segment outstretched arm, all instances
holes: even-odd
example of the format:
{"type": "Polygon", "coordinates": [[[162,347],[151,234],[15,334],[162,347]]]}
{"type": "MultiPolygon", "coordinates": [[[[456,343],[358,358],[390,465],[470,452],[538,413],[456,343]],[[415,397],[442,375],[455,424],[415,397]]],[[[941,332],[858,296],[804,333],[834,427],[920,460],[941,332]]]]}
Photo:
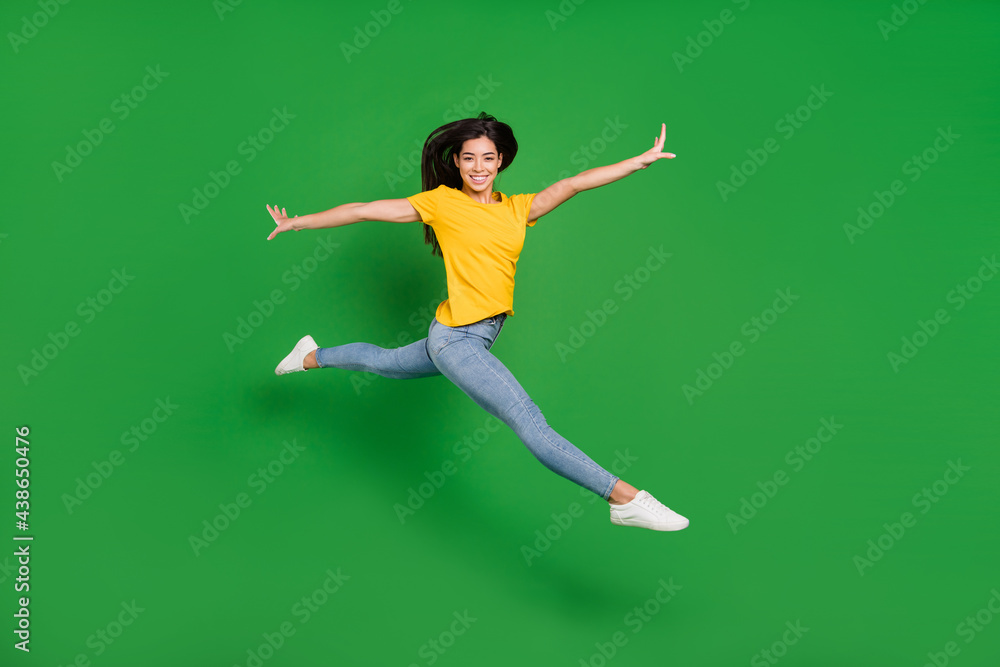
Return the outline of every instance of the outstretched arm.
{"type": "Polygon", "coordinates": [[[421,221],[421,218],[407,198],[379,200],[369,202],[347,203],[319,213],[288,218],[285,209],[267,205],[267,209],[274,219],[277,226],[266,239],[271,240],[279,233],[290,230],[317,229],[342,226],[359,222],[375,220],[400,223],[421,221]]]}
{"type": "Polygon", "coordinates": [[[576,194],[580,192],[598,187],[621,179],[640,169],[644,169],[657,160],[665,158],[675,158],[675,154],[662,151],[665,140],[665,124],[662,123],[660,136],[654,138],[653,147],[638,156],[610,165],[593,168],[556,182],[535,196],[527,220],[534,220],[550,212],[576,194]]]}

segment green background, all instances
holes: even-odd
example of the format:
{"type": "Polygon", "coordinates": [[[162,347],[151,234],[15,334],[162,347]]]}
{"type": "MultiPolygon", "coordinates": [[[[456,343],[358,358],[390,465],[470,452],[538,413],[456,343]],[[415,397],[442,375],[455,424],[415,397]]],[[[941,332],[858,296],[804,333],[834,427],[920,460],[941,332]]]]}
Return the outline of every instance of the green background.
{"type": "MultiPolygon", "coordinates": [[[[1000,283],[983,261],[997,254],[999,6],[994,2],[912,3],[899,30],[884,33],[893,3],[708,2],[688,3],[400,3],[263,2],[247,0],[222,13],[214,3],[69,2],[32,32],[37,3],[17,0],[0,9],[5,106],[4,221],[0,226],[4,335],[2,350],[8,537],[14,537],[14,428],[31,428],[31,654],[3,646],[4,665],[149,665],[242,665],[286,621],[295,629],[264,665],[768,665],[767,649],[784,665],[922,665],[954,641],[954,665],[996,665],[1000,623],[986,605],[999,587],[997,338],[1000,283]],[[424,337],[421,309],[436,306],[445,283],[443,265],[423,243],[422,226],[376,222],[265,239],[274,226],[265,203],[302,215],[349,202],[408,196],[422,189],[409,155],[439,124],[483,110],[513,125],[521,149],[496,186],[507,194],[537,192],[556,179],[641,154],[666,122],[666,148],[679,156],[569,201],[529,230],[519,264],[515,308],[493,350],[522,383],[555,429],[607,467],[626,453],[632,462],[623,477],[691,519],[687,531],[664,533],[611,526],[604,503],[542,467],[507,427],[487,435],[487,415],[444,377],[398,382],[334,369],[276,378],[272,369],[305,332],[326,347],[360,340],[393,347],[399,336],[424,337]],[[894,369],[888,357],[942,308],[947,319],[912,359],[894,369]],[[451,461],[458,469],[404,522],[394,508],[451,461]],[[906,189],[860,236],[844,230],[898,178],[906,189]],[[770,137],[780,148],[725,198],[718,187],[770,137]],[[190,542],[243,492],[252,503],[198,552],[190,542]],[[785,455],[817,435],[823,418],[843,426],[800,470],[785,455]],[[115,127],[67,174],[53,168],[107,117],[115,127]],[[616,287],[660,247],[672,257],[627,298],[616,287]],[[338,570],[350,578],[304,621],[294,608],[338,570]],[[557,350],[609,298],[617,309],[568,355],[557,350]],[[181,213],[231,160],[240,168],[196,216],[181,213]],[[814,85],[831,93],[790,136],[775,124],[807,103],[814,85]],[[276,108],[295,116],[252,157],[239,146],[271,123],[276,108]],[[166,74],[123,119],[119,100],[157,66],[166,74]],[[238,345],[225,340],[275,289],[282,297],[238,345]],[[751,342],[752,317],[768,317],[778,289],[799,298],[751,342]],[[80,327],[36,374],[21,374],[69,322],[80,327]],[[69,499],[117,451],[123,461],[78,504],[69,499]],[[303,450],[261,489],[258,476],[293,440],[303,450]],[[98,639],[132,601],[143,610],[111,644],[98,639]],[[379,17],[389,21],[354,54],[342,48],[379,17]],[[959,461],[970,470],[938,486],[937,503],[917,499],[959,461]],[[703,395],[684,397],[701,370],[717,375],[703,395]],[[745,351],[726,368],[709,366],[736,340],[745,351]],[[925,152],[935,161],[913,181],[905,163],[925,152]],[[322,262],[308,264],[321,238],[339,244],[322,262]],[[859,572],[858,562],[880,538],[887,551],[859,572]],[[462,635],[449,637],[455,612],[476,618],[462,635]],[[119,294],[101,293],[122,269],[133,277],[119,294]],[[745,524],[732,523],[744,499],[761,505],[745,524]],[[464,461],[455,444],[479,436],[482,447],[464,461]],[[908,511],[914,519],[897,540],[885,531],[908,511]],[[933,147],[940,127],[959,136],[938,155],[933,147]],[[145,439],[131,452],[122,435],[146,424],[145,439]],[[679,587],[662,607],[655,599],[661,580],[679,587]],[[576,504],[581,508],[566,529],[555,522],[576,504]],[[114,296],[93,315],[81,302],[114,296]],[[959,308],[953,289],[979,290],[959,308]],[[982,609],[979,632],[959,625],[982,609]],[[177,405],[161,424],[157,399],[177,405]],[[756,496],[781,471],[788,483],[756,496]],[[297,265],[315,269],[296,284],[290,277],[297,265]],[[785,623],[809,629],[798,639],[785,623]]],[[[13,630],[15,558],[0,560],[3,615],[13,630]]]]}

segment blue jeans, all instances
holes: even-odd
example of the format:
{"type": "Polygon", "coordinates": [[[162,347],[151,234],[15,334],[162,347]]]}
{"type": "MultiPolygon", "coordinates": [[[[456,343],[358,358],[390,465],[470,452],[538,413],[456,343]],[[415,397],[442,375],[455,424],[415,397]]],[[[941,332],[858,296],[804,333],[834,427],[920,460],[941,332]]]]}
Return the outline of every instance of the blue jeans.
{"type": "Polygon", "coordinates": [[[539,409],[511,373],[490,351],[500,332],[507,317],[506,312],[465,326],[450,327],[432,319],[427,337],[403,347],[388,349],[367,343],[357,342],[316,350],[316,360],[319,367],[369,371],[388,378],[411,379],[444,375],[486,411],[509,426],[539,461],[552,471],[607,499],[619,478],[604,469],[550,427],[539,409]]]}

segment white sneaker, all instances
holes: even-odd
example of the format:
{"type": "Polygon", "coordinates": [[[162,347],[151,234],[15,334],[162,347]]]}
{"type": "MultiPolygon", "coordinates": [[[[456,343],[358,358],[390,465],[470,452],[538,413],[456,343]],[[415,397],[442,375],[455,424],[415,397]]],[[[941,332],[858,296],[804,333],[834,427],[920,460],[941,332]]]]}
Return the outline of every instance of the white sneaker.
{"type": "Polygon", "coordinates": [[[280,375],[300,371],[305,371],[303,363],[305,357],[310,353],[318,349],[318,347],[311,335],[307,335],[300,339],[293,349],[278,365],[275,369],[275,374],[280,375]]]}
{"type": "Polygon", "coordinates": [[[689,524],[689,520],[673,511],[661,503],[644,490],[640,490],[631,502],[621,505],[610,504],[610,514],[611,522],[616,525],[641,527],[661,531],[673,531],[685,529],[689,524]]]}

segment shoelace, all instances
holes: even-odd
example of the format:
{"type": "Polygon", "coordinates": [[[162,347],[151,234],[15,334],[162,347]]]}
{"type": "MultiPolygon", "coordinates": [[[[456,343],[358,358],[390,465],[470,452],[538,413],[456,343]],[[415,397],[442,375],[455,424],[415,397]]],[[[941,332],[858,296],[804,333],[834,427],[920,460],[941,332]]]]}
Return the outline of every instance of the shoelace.
{"type": "Polygon", "coordinates": [[[670,509],[662,503],[647,493],[645,496],[636,498],[641,506],[656,514],[660,514],[671,511],[670,509]]]}

